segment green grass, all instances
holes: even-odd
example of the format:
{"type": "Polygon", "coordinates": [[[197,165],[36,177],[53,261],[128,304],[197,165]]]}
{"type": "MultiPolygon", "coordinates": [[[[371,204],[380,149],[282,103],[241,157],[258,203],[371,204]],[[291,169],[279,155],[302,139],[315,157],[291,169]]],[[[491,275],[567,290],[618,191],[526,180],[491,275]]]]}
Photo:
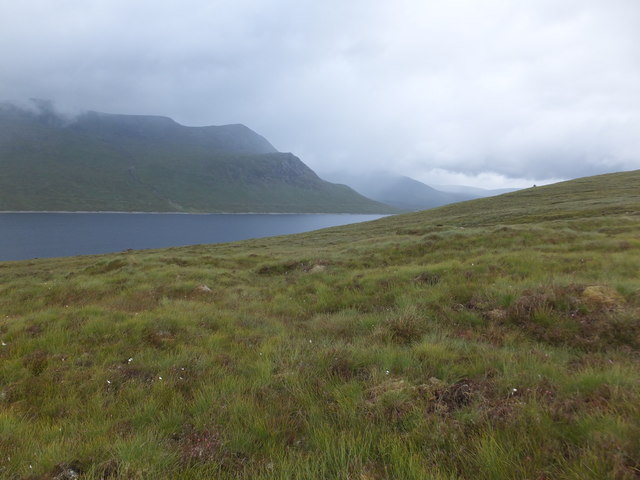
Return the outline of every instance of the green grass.
{"type": "Polygon", "coordinates": [[[0,478],[80,478],[411,479],[635,479],[640,473],[640,171],[584,179],[356,225],[291,236],[218,245],[0,264],[0,478]]]}

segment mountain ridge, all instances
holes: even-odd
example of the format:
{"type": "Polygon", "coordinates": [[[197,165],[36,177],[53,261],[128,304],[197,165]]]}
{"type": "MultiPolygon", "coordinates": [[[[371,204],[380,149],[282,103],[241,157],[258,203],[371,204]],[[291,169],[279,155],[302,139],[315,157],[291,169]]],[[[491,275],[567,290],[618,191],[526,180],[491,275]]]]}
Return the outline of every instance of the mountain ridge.
{"type": "Polygon", "coordinates": [[[433,208],[476,198],[481,196],[463,192],[449,192],[437,189],[407,176],[393,174],[388,172],[369,172],[362,174],[352,174],[345,172],[324,173],[323,178],[348,185],[359,193],[369,198],[404,210],[415,211],[433,208]]]}
{"type": "Polygon", "coordinates": [[[396,213],[397,209],[373,201],[345,186],[332,184],[321,179],[295,155],[278,151],[263,137],[241,124],[198,127],[183,126],[168,117],[87,112],[70,119],[59,116],[47,109],[33,112],[6,104],[0,107],[0,210],[125,211],[239,212],[308,213],[396,213]]]}

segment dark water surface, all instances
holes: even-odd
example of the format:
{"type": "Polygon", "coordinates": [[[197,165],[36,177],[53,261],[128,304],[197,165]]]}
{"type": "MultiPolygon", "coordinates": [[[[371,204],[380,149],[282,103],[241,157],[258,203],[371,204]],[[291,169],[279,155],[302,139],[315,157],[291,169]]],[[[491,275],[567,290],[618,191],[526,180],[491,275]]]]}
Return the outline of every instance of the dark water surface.
{"type": "Polygon", "coordinates": [[[116,252],[128,249],[141,249],[228,242],[245,239],[304,232],[322,228],[379,219],[385,215],[317,214],[211,214],[83,213],[0,213],[0,261],[116,252]]]}

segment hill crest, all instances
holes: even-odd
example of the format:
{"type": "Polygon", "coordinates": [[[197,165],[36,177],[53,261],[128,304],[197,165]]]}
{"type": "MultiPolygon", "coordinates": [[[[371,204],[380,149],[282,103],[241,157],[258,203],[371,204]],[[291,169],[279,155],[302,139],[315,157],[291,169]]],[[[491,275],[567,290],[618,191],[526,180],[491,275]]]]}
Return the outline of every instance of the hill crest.
{"type": "Polygon", "coordinates": [[[285,213],[396,213],[396,209],[371,200],[342,185],[336,185],[322,180],[296,156],[279,152],[263,137],[241,124],[189,128],[163,116],[126,115],[86,112],[71,119],[60,116],[45,105],[35,112],[4,104],[0,109],[0,210],[9,211],[39,210],[86,211],[278,212],[285,213]]]}

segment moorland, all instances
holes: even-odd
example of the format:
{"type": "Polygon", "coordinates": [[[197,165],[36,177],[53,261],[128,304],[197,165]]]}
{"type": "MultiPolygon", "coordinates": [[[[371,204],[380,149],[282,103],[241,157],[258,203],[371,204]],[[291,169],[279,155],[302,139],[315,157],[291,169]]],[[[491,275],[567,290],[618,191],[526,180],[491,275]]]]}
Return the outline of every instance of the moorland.
{"type": "Polygon", "coordinates": [[[640,171],[591,177],[354,225],[297,235],[232,243],[79,257],[0,263],[0,478],[359,479],[638,479],[640,464],[640,171]]]}

